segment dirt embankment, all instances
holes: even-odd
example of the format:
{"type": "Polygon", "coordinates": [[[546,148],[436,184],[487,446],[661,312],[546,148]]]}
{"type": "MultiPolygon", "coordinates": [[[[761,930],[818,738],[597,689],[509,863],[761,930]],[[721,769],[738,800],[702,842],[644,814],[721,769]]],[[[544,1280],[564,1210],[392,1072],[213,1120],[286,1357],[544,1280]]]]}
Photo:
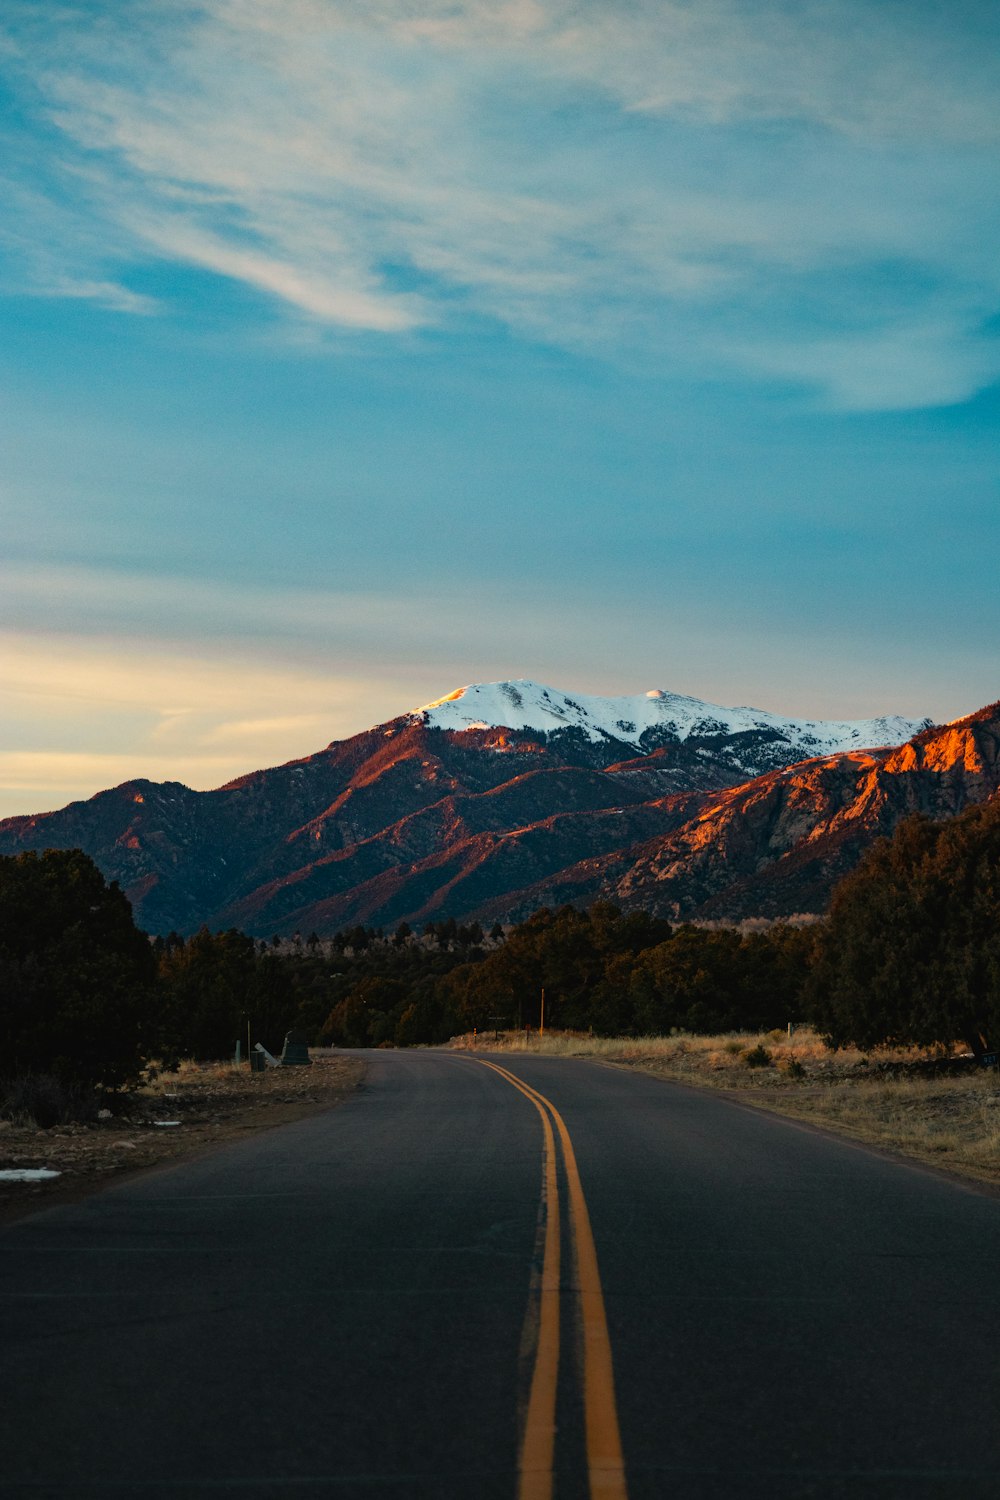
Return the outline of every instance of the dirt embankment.
{"type": "Polygon", "coordinates": [[[43,1130],[27,1120],[0,1120],[0,1170],[45,1170],[59,1174],[40,1180],[0,1181],[0,1223],[8,1222],[38,1208],[77,1199],[116,1179],[195,1155],[214,1146],[256,1131],[292,1122],[341,1103],[359,1084],[365,1068],[361,1059],[341,1055],[317,1056],[310,1067],[273,1069],[253,1075],[246,1066],[186,1064],[121,1101],[120,1112],[87,1124],[61,1124],[43,1130]]]}

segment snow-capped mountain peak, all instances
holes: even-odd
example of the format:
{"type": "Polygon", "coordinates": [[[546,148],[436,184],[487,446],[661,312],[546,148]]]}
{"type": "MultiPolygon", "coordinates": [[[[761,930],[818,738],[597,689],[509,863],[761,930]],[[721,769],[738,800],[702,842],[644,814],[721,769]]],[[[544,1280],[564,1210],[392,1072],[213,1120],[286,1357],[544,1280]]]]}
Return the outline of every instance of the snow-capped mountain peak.
{"type": "Polygon", "coordinates": [[[527,680],[467,685],[412,712],[428,727],[456,731],[505,727],[515,731],[551,734],[569,730],[581,731],[589,741],[613,741],[643,752],[670,741],[752,735],[793,747],[800,759],[842,752],[900,744],[933,722],[927,718],[916,720],[894,715],[854,721],[820,721],[789,718],[751,707],[724,707],[655,687],[640,695],[608,697],[567,693],[527,680]]]}

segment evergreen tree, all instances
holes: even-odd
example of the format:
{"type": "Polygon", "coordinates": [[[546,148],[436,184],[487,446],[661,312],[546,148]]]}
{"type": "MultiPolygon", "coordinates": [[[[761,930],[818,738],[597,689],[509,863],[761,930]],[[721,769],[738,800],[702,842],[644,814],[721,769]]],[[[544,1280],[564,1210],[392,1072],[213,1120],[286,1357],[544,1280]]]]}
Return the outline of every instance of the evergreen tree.
{"type": "Polygon", "coordinates": [[[902,822],[891,839],[878,842],[835,891],[810,990],[812,1017],[833,1043],[871,1047],[882,1043],[947,1044],[960,1037],[978,1054],[1000,1041],[1000,802],[971,808],[946,823],[934,823],[919,815],[902,822]]]}
{"type": "Polygon", "coordinates": [[[152,1018],[151,995],[156,962],[149,939],[134,926],[130,904],[114,882],[108,885],[97,867],[81,850],[49,851],[0,858],[0,1071],[9,1076],[22,1072],[48,1072],[67,1082],[121,1087],[138,1079],[148,1055],[152,1018]]]}

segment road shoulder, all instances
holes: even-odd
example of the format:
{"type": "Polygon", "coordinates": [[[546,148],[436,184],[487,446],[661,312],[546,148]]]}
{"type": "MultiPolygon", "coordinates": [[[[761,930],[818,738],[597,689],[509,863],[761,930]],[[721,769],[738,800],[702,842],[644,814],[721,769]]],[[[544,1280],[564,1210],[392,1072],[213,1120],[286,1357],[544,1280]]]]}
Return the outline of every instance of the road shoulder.
{"type": "Polygon", "coordinates": [[[62,1124],[44,1130],[27,1123],[0,1121],[0,1169],[53,1172],[57,1175],[38,1180],[0,1182],[0,1227],[51,1206],[78,1201],[108,1186],[162,1167],[181,1163],[245,1136],[294,1122],[338,1106],[354,1093],[363,1080],[367,1065],[361,1058],[338,1054],[316,1057],[310,1067],[273,1069],[261,1074],[226,1065],[186,1065],[176,1074],[162,1075],[154,1084],[122,1101],[122,1113],[88,1124],[62,1124]]]}

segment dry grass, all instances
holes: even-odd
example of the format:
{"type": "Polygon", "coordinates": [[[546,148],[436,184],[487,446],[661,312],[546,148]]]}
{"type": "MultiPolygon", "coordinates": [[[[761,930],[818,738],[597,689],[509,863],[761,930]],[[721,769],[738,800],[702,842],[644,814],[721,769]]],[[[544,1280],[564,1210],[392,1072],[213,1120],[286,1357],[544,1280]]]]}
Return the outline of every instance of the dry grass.
{"type": "MultiPolygon", "coordinates": [[[[480,1049],[596,1059],[611,1065],[635,1069],[683,1083],[735,1092],[749,1103],[795,1117],[981,1181],[1000,1184],[1000,1077],[995,1070],[980,1069],[945,1050],[883,1049],[867,1054],[851,1048],[831,1052],[815,1032],[801,1027],[790,1037],[783,1031],[755,1034],[621,1038],[597,1038],[582,1034],[552,1032],[542,1037],[517,1033],[481,1034],[474,1044],[480,1049]]],[[[472,1037],[456,1038],[452,1046],[471,1047],[472,1037]]]]}

